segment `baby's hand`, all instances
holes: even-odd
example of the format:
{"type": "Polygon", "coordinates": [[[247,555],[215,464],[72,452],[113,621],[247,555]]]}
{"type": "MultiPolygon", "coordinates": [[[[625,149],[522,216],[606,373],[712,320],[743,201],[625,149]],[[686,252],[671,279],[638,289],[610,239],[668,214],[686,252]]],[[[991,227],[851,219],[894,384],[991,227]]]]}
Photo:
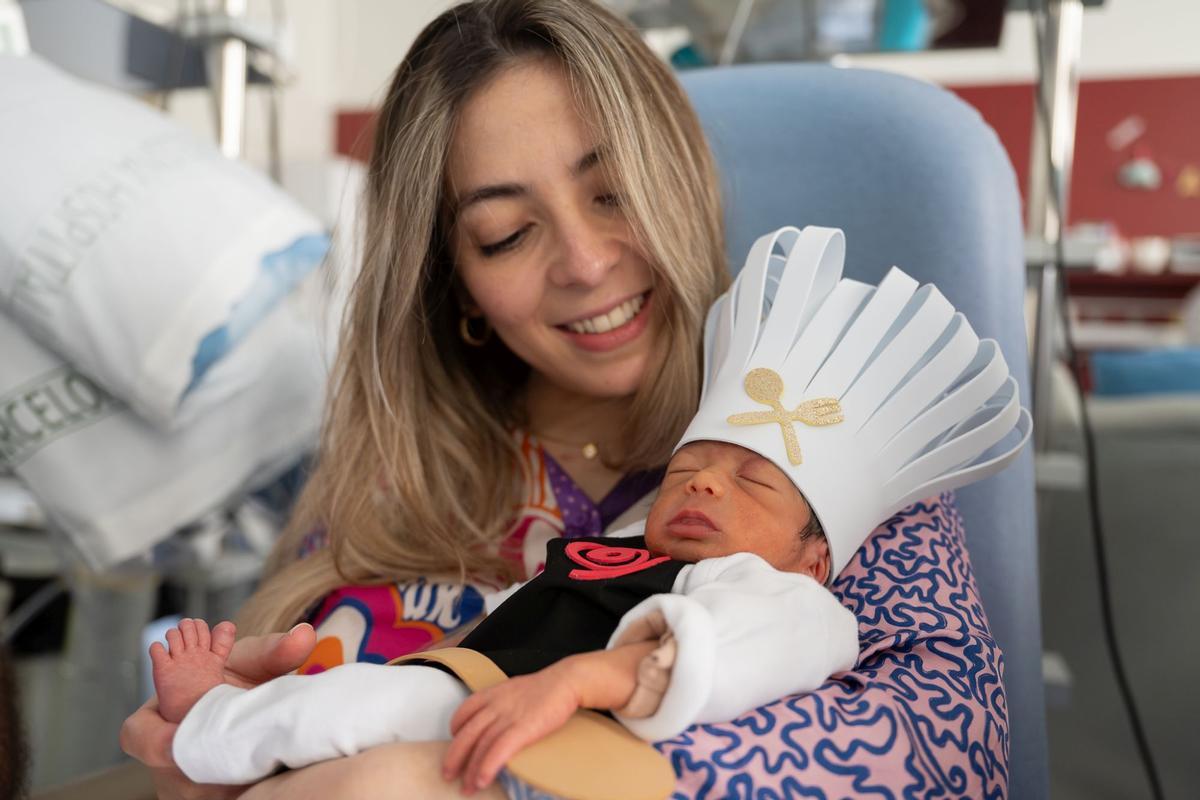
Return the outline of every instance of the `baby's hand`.
{"type": "Polygon", "coordinates": [[[448,782],[463,774],[463,792],[470,794],[491,784],[502,767],[524,747],[537,741],[561,727],[580,706],[580,698],[560,662],[536,673],[511,678],[496,686],[472,695],[460,707],[451,720],[452,741],[445,755],[443,774],[448,782]]]}

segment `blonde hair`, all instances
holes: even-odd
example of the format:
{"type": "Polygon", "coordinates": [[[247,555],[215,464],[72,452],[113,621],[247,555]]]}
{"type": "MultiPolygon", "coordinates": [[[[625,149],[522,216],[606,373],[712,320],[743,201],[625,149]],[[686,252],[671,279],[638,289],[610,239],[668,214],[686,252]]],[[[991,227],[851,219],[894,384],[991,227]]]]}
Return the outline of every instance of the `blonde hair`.
{"type": "Polygon", "coordinates": [[[315,602],[339,585],[400,581],[424,575],[494,575],[507,571],[495,551],[523,494],[515,430],[523,421],[515,400],[529,369],[497,340],[482,348],[466,347],[457,334],[460,312],[454,299],[445,174],[456,122],[464,104],[502,70],[531,58],[548,58],[562,67],[580,110],[604,150],[604,166],[622,192],[625,212],[654,273],[660,328],[654,358],[633,401],[620,469],[638,469],[664,464],[697,405],[701,375],[700,346],[706,309],[728,283],[718,185],[712,158],[694,112],[670,70],[651,53],[631,26],[594,2],[576,0],[479,0],[448,9],[422,31],[394,74],[377,122],[365,193],[365,239],[361,266],[347,308],[316,465],[267,567],[267,579],[240,615],[243,634],[281,629],[302,618],[315,602]],[[317,527],[327,531],[329,547],[298,560],[302,538],[317,527]]]}

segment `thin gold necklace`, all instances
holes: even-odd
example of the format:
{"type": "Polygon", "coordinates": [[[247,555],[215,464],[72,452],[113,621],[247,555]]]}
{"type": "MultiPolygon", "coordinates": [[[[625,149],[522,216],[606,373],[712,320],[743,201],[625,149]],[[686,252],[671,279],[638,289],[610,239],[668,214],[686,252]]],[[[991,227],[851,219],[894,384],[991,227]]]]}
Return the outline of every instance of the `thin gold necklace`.
{"type": "Polygon", "coordinates": [[[540,433],[534,432],[534,435],[540,440],[565,447],[578,448],[581,454],[585,459],[590,461],[595,459],[599,454],[599,450],[598,445],[594,442],[589,441],[581,445],[576,442],[570,442],[540,433]]]}

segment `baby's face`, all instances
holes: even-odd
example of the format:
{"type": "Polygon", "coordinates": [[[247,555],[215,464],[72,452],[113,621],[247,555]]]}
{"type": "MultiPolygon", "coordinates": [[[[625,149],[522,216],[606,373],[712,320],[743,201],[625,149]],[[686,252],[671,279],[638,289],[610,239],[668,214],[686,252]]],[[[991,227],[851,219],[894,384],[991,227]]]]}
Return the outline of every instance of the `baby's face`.
{"type": "Polygon", "coordinates": [[[823,583],[828,573],[828,546],[814,537],[801,543],[800,532],[811,521],[810,507],[788,477],[770,461],[740,446],[720,442],[700,441],[683,446],[672,459],[647,520],[645,537],[648,549],[688,562],[746,552],[755,553],[778,569],[809,574],[823,583]]]}

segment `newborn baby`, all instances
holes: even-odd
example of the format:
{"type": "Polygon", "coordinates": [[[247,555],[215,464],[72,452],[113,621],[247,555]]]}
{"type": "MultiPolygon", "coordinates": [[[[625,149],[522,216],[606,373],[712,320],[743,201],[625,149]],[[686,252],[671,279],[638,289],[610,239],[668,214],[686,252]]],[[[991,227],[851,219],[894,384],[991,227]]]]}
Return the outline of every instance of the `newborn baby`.
{"type": "Polygon", "coordinates": [[[845,241],[840,230],[780,228],[756,241],[732,287],[709,311],[705,337],[705,381],[697,413],[682,436],[646,523],[628,538],[550,540],[543,573],[512,591],[463,641],[456,658],[487,656],[508,678],[473,695],[452,672],[434,666],[347,664],[315,677],[287,676],[248,690],[221,683],[221,669],[233,632],[222,624],[211,637],[201,623],[189,622],[153,654],[163,716],[181,721],[173,744],[176,763],[196,783],[253,782],[281,766],[300,766],[390,742],[448,740],[444,775],[463,778],[467,792],[485,786],[524,748],[569,723],[578,730],[577,708],[609,710],[632,733],[648,742],[667,740],[693,724],[725,721],[784,696],[816,689],[833,673],[853,668],[858,654],[856,618],[826,589],[878,524],[916,500],[987,478],[1013,461],[1030,436],[1031,422],[997,342],[978,336],[944,296],[894,267],[876,287],[841,277],[845,241]]]}
{"type": "Polygon", "coordinates": [[[222,683],[222,668],[235,636],[232,624],[224,621],[210,633],[203,621],[185,620],[150,652],[162,715],[181,723],[174,742],[175,761],[192,780],[204,783],[247,783],[263,778],[282,765],[297,767],[393,741],[453,740],[445,759],[447,779],[463,774],[467,789],[486,787],[515,752],[559,728],[580,707],[609,710],[632,732],[650,742],[672,737],[692,724],[725,721],[782,696],[815,689],[833,673],[853,668],[858,654],[857,620],[824,586],[830,576],[830,550],[814,514],[790,478],[771,461],[738,445],[698,440],[682,447],[672,459],[641,535],[551,541],[543,573],[512,590],[460,645],[486,654],[510,679],[473,695],[451,674],[431,666],[348,664],[315,676],[287,676],[248,690],[222,683]]]}

